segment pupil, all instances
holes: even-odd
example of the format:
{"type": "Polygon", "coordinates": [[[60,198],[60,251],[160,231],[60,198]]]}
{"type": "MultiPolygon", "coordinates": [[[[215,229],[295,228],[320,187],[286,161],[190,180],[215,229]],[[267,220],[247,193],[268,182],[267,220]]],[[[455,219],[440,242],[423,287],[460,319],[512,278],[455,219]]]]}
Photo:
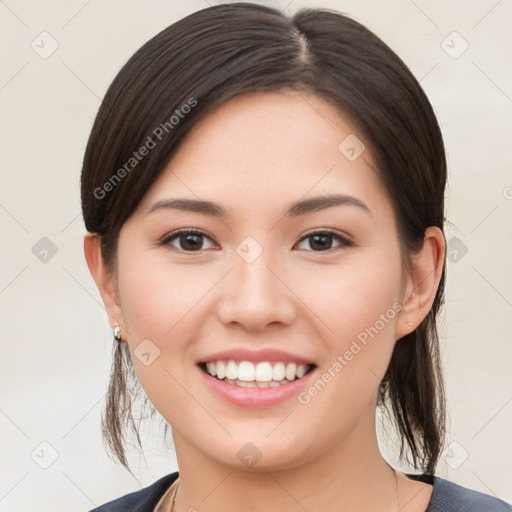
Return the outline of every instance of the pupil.
{"type": "Polygon", "coordinates": [[[331,235],[328,234],[324,235],[320,234],[316,234],[312,236],[313,240],[313,243],[311,244],[312,248],[316,248],[323,249],[328,249],[330,245],[329,240],[331,236],[331,235]]]}
{"type": "MultiPolygon", "coordinates": [[[[192,249],[192,250],[200,248],[202,235],[190,234],[185,235],[181,235],[180,240],[181,244],[183,248],[188,250],[192,249]]],[[[314,249],[325,250],[330,248],[330,244],[332,236],[328,234],[316,234],[311,236],[312,240],[311,247],[314,249]]]]}
{"type": "Polygon", "coordinates": [[[189,234],[185,235],[181,235],[181,244],[184,249],[195,249],[200,248],[201,244],[201,235],[189,234]]]}

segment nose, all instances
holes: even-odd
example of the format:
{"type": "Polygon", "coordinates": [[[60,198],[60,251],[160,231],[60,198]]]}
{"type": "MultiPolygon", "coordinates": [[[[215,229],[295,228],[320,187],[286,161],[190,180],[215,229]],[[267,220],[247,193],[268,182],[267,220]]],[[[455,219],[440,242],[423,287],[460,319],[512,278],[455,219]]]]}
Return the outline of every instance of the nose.
{"type": "Polygon", "coordinates": [[[226,325],[236,325],[244,327],[247,331],[260,331],[281,326],[290,325],[296,317],[296,309],[294,303],[294,295],[290,288],[285,275],[280,275],[278,267],[266,258],[264,253],[255,261],[248,263],[235,254],[234,267],[227,277],[222,290],[222,295],[217,303],[217,311],[219,319],[226,325]]]}

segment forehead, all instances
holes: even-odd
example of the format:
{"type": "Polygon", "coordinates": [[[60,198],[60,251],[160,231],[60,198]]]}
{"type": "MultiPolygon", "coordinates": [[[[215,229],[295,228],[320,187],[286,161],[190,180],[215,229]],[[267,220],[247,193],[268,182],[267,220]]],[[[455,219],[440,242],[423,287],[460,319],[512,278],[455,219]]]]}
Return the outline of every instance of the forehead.
{"type": "MultiPolygon", "coordinates": [[[[337,156],[340,141],[356,131],[347,117],[324,100],[314,95],[293,91],[281,92],[263,92],[243,94],[230,99],[203,118],[189,133],[177,153],[178,160],[193,145],[196,152],[199,148],[219,160],[225,159],[237,165],[240,157],[245,168],[253,161],[255,166],[263,161],[277,165],[307,157],[320,157],[319,165],[327,164],[331,161],[333,155],[337,156]]],[[[189,160],[193,155],[187,154],[189,160]]]]}
{"type": "Polygon", "coordinates": [[[366,198],[366,201],[386,200],[383,189],[372,166],[371,156],[363,135],[357,131],[350,119],[328,102],[314,95],[289,90],[282,94],[277,92],[263,92],[244,94],[230,99],[205,116],[190,130],[165,170],[143,200],[141,209],[170,193],[184,197],[208,199],[217,201],[228,200],[227,208],[255,209],[284,203],[307,196],[337,192],[366,198]],[[358,157],[354,158],[363,148],[367,147],[358,157]]]}

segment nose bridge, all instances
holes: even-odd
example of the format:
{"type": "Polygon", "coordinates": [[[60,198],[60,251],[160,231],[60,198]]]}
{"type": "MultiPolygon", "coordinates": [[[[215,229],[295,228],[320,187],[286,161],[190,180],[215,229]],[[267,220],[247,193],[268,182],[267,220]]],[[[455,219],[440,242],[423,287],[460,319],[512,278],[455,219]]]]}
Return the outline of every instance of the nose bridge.
{"type": "Polygon", "coordinates": [[[249,237],[237,247],[236,252],[233,256],[233,267],[228,279],[228,284],[224,289],[219,312],[222,321],[226,323],[234,322],[242,324],[251,329],[259,329],[271,323],[288,323],[292,321],[294,315],[293,296],[286,286],[280,280],[275,258],[271,249],[265,248],[253,239],[249,237]]]}
{"type": "Polygon", "coordinates": [[[260,245],[256,246],[254,241],[248,240],[239,245],[236,251],[237,253],[233,262],[233,289],[236,295],[252,302],[256,305],[261,301],[265,301],[269,305],[275,300],[280,292],[277,288],[276,278],[273,273],[269,270],[275,261],[269,248],[264,248],[260,245]]]}

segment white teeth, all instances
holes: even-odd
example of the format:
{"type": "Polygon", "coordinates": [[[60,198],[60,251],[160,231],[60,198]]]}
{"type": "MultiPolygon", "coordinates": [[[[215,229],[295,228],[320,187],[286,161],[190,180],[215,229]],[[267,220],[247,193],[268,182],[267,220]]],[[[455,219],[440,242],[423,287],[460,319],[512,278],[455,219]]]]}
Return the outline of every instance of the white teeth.
{"type": "Polygon", "coordinates": [[[256,387],[256,383],[254,381],[248,382],[249,381],[236,380],[235,385],[243,387],[256,387]]]}
{"type": "Polygon", "coordinates": [[[233,360],[227,361],[211,361],[206,364],[206,370],[208,374],[226,382],[244,387],[257,387],[261,388],[274,387],[290,382],[298,378],[302,378],[308,371],[310,365],[304,364],[262,361],[256,364],[249,361],[242,361],[238,364],[233,360]]]}
{"type": "Polygon", "coordinates": [[[216,368],[216,364],[213,362],[208,362],[206,365],[208,373],[213,376],[216,376],[217,374],[216,368]]]}
{"type": "Polygon", "coordinates": [[[302,378],[306,373],[308,368],[307,369],[307,365],[300,365],[297,369],[297,376],[298,378],[302,378]]]}
{"type": "Polygon", "coordinates": [[[215,363],[211,363],[213,364],[215,369],[213,376],[216,373],[217,378],[221,380],[226,377],[226,370],[225,365],[223,361],[219,361],[215,363]]]}
{"type": "MultiPolygon", "coordinates": [[[[248,382],[253,382],[255,379],[255,369],[254,365],[250,362],[246,361],[242,361],[238,366],[238,380],[248,382]]],[[[237,364],[232,361],[228,364],[233,364],[236,370],[237,364]]]]}
{"type": "Polygon", "coordinates": [[[273,372],[273,380],[276,381],[280,381],[284,379],[285,375],[285,366],[283,363],[279,362],[273,366],[272,374],[273,372]]]}
{"type": "Polygon", "coordinates": [[[226,369],[226,378],[229,379],[235,379],[239,378],[238,375],[238,368],[235,362],[230,360],[227,364],[226,369]]]}
{"type": "Polygon", "coordinates": [[[255,374],[255,380],[262,382],[270,382],[273,378],[273,372],[272,367],[269,362],[262,362],[257,364],[255,374]]]}
{"type": "Polygon", "coordinates": [[[288,380],[294,380],[296,375],[297,369],[297,365],[294,363],[289,363],[286,367],[285,375],[288,380]]]}

